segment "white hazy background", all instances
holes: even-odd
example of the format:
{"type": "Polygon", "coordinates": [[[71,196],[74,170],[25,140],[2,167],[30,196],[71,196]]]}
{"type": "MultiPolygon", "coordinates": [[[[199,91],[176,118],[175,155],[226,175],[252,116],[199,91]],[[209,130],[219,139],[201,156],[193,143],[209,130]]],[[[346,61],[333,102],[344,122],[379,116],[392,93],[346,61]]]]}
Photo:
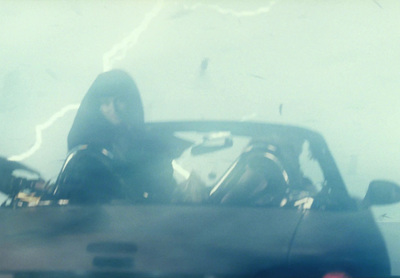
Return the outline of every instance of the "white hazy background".
{"type": "Polygon", "coordinates": [[[0,5],[0,133],[0,155],[7,157],[23,154],[39,144],[35,129],[42,124],[40,148],[22,162],[40,170],[47,179],[56,176],[66,152],[66,137],[79,103],[98,73],[111,68],[122,68],[131,73],[141,89],[147,120],[226,119],[267,121],[305,126],[321,132],[326,138],[350,190],[362,197],[370,180],[377,178],[385,178],[400,182],[400,134],[399,130],[400,116],[400,2],[380,0],[362,1],[284,1],[91,1],[1,0],[0,5]],[[207,60],[206,70],[200,65],[207,60]]]}
{"type": "Polygon", "coordinates": [[[400,183],[400,1],[394,0],[287,0],[265,1],[182,1],[74,0],[66,1],[38,0],[0,0],[0,156],[18,159],[41,172],[46,179],[55,179],[66,154],[66,138],[78,105],[98,73],[111,68],[123,68],[133,75],[142,94],[147,121],[198,119],[223,119],[264,121],[304,126],[321,132],[326,139],[352,195],[362,198],[370,181],[379,177],[400,183]]]}

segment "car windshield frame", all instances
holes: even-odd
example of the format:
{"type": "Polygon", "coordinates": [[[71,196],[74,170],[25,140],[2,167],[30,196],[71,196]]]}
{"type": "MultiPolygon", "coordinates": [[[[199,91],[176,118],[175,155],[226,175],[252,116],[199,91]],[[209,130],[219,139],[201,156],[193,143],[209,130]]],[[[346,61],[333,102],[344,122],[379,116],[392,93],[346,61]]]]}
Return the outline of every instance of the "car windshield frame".
{"type": "Polygon", "coordinates": [[[326,142],[320,134],[309,129],[296,126],[258,122],[219,121],[182,121],[160,122],[150,122],[146,123],[146,127],[150,132],[160,134],[162,138],[174,137],[174,133],[182,131],[209,132],[218,132],[225,131],[229,132],[233,135],[244,136],[249,136],[255,138],[275,133],[281,136],[293,136],[309,141],[312,148],[313,155],[319,162],[328,187],[333,187],[347,194],[347,189],[332,155],[329,150],[326,142]]]}

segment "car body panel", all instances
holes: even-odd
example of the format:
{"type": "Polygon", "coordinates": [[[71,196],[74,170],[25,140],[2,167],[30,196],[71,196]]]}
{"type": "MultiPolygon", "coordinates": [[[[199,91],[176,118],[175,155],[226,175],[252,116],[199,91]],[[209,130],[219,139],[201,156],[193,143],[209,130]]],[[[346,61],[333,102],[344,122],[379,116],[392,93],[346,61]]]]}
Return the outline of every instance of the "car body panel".
{"type": "Polygon", "coordinates": [[[120,270],[144,273],[166,273],[199,275],[214,274],[236,275],[241,274],[253,274],[276,265],[286,264],[290,244],[302,213],[296,210],[273,208],[252,208],[201,206],[157,206],[145,205],[140,206],[58,207],[43,207],[0,210],[0,215],[4,224],[0,230],[0,269],[8,271],[91,271],[120,270]],[[110,243],[134,246],[132,252],[90,251],[89,244],[105,244],[110,243]],[[116,265],[96,267],[95,259],[102,258],[106,261],[115,258],[126,258],[132,262],[121,266],[116,265]]]}
{"type": "MultiPolygon", "coordinates": [[[[139,204],[120,199],[107,204],[85,205],[73,205],[55,198],[43,202],[44,206],[19,203],[15,198],[9,207],[0,209],[0,217],[3,221],[0,230],[0,269],[8,273],[53,271],[58,272],[122,272],[152,275],[248,276],[273,274],[299,276],[321,275],[331,271],[344,271],[356,277],[374,274],[386,276],[390,274],[390,264],[385,244],[368,207],[361,207],[359,202],[348,195],[346,187],[326,143],[320,134],[300,127],[253,122],[199,121],[195,122],[170,122],[148,123],[146,127],[149,132],[157,134],[170,147],[172,160],[184,154],[198,161],[201,157],[198,153],[191,155],[190,151],[193,146],[203,146],[204,155],[203,164],[209,166],[209,161],[226,160],[228,167],[233,160],[242,161],[243,147],[235,141],[235,136],[262,140],[277,145],[280,151],[307,140],[312,151],[310,159],[317,160],[322,169],[324,178],[319,191],[302,199],[285,198],[278,205],[250,203],[224,203],[224,196],[238,183],[233,179],[221,186],[221,196],[208,190],[208,199],[200,201],[172,201],[163,205],[145,201],[139,204]],[[221,132],[234,139],[231,143],[209,147],[176,135],[180,132],[194,133],[201,138],[221,132]],[[236,153],[228,159],[225,155],[231,146],[236,153]]],[[[285,193],[296,190],[296,183],[288,184],[285,193]]],[[[220,180],[235,172],[227,170],[220,180]]],[[[188,172],[186,178],[189,183],[193,172],[188,172]]],[[[212,181],[219,185],[218,178],[212,181]]],[[[282,157],[287,154],[282,151],[282,157]]]]}
{"type": "Polygon", "coordinates": [[[329,268],[333,270],[344,271],[351,273],[357,273],[357,276],[375,277],[386,276],[390,276],[390,264],[387,250],[382,236],[374,220],[370,210],[365,209],[361,209],[356,211],[326,211],[310,210],[306,212],[299,226],[290,252],[289,265],[300,265],[309,264],[313,267],[322,269],[329,268]]]}

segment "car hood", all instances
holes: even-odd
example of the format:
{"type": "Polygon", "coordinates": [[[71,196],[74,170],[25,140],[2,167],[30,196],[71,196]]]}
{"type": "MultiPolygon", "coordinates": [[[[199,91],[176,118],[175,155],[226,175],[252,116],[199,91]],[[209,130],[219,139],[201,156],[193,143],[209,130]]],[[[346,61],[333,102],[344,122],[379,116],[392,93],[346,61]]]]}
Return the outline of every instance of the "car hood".
{"type": "Polygon", "coordinates": [[[3,221],[0,231],[0,271],[124,271],[153,274],[199,274],[203,275],[222,274],[255,274],[269,268],[286,264],[291,242],[302,215],[300,211],[278,208],[256,208],[205,206],[156,206],[152,205],[128,206],[108,206],[87,206],[41,207],[13,209],[1,209],[0,216],[3,221]]]}

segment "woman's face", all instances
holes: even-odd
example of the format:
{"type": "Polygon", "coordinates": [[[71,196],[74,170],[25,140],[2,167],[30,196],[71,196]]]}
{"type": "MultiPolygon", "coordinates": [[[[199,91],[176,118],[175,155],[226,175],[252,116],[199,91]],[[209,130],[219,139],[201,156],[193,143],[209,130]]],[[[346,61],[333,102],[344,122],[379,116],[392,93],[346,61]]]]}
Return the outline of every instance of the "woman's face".
{"type": "Polygon", "coordinates": [[[118,125],[121,124],[122,121],[118,115],[115,102],[115,98],[113,97],[103,97],[101,101],[100,110],[103,115],[108,121],[114,125],[118,125]]]}

